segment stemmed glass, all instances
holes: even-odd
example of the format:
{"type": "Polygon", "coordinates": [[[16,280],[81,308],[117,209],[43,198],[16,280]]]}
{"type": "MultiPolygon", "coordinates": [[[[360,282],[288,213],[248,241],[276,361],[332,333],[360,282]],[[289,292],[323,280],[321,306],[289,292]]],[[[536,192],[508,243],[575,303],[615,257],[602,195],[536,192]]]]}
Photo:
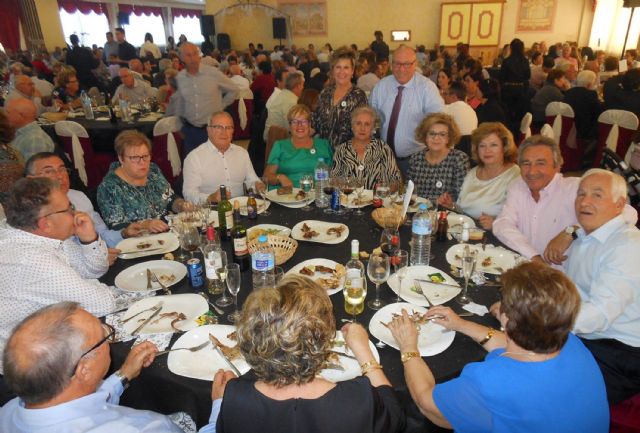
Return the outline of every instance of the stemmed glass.
{"type": "Polygon", "coordinates": [[[347,275],[344,286],[343,292],[345,299],[345,312],[353,314],[353,323],[357,323],[356,315],[361,313],[364,309],[364,299],[366,298],[367,290],[366,279],[361,276],[349,278],[347,275]]]}
{"type": "MultiPolygon", "coordinates": [[[[228,261],[226,252],[221,250],[220,255],[220,259],[219,266],[216,270],[216,273],[222,284],[225,282],[227,273],[227,265],[228,261]]],[[[232,299],[226,295],[226,292],[223,288],[223,294],[220,298],[215,301],[216,305],[223,307],[229,306],[233,303],[232,299]]]]}
{"type": "Polygon", "coordinates": [[[402,287],[402,282],[407,270],[409,255],[408,251],[400,249],[395,252],[395,255],[391,259],[396,273],[398,277],[399,282],[396,299],[396,302],[403,302],[400,295],[402,287]]]}
{"type": "Polygon", "coordinates": [[[386,305],[386,302],[380,299],[380,284],[386,282],[389,276],[390,271],[389,256],[383,253],[375,253],[370,256],[367,268],[367,273],[369,278],[376,286],[375,299],[368,302],[369,309],[377,310],[386,305]]]}
{"type": "Polygon", "coordinates": [[[183,228],[182,236],[180,240],[182,248],[190,253],[190,258],[194,258],[194,251],[198,249],[201,241],[200,237],[200,233],[198,229],[195,224],[186,224],[183,228]]]}
{"type": "Polygon", "coordinates": [[[335,187],[335,179],[333,178],[329,178],[323,189],[324,193],[329,196],[329,206],[328,206],[324,209],[324,213],[331,214],[335,213],[336,212],[332,209],[330,204],[331,202],[332,195],[334,191],[335,187]]]}
{"type": "Polygon", "coordinates": [[[346,196],[346,200],[344,206],[346,214],[350,212],[349,205],[349,198],[351,194],[355,191],[356,187],[356,181],[354,177],[346,177],[343,183],[343,191],[346,196]]]}
{"type": "Polygon", "coordinates": [[[380,247],[383,253],[387,254],[390,257],[394,255],[396,251],[400,248],[400,242],[399,233],[398,229],[396,225],[396,219],[391,217],[392,218],[385,218],[384,223],[385,228],[383,230],[381,234],[380,241],[380,247]]]}
{"type": "Polygon", "coordinates": [[[183,248],[183,233],[186,226],[179,220],[177,215],[174,215],[170,220],[170,229],[178,238],[180,246],[179,254],[175,258],[179,261],[183,261],[187,259],[186,255],[183,248]]]}
{"type": "Polygon", "coordinates": [[[311,195],[314,185],[314,177],[310,175],[302,175],[299,182],[302,189],[306,193],[305,200],[305,206],[300,209],[303,211],[309,211],[312,209],[309,205],[311,202],[310,193],[311,195]]]}
{"type": "MultiPolygon", "coordinates": [[[[264,206],[262,214],[264,216],[269,216],[271,213],[268,209],[266,205],[267,203],[267,195],[269,183],[268,182],[268,176],[262,176],[261,181],[263,183],[264,187],[260,188],[257,188],[259,193],[263,200],[263,206],[264,206]]],[[[260,207],[258,204],[258,208],[260,207]]]]}
{"type": "Polygon", "coordinates": [[[355,188],[357,207],[354,213],[352,214],[360,216],[364,214],[360,202],[362,198],[362,196],[364,192],[364,186],[365,188],[364,180],[356,178],[352,178],[353,180],[353,184],[355,188]]]}
{"type": "Polygon", "coordinates": [[[473,301],[467,294],[469,280],[474,272],[476,264],[476,251],[470,249],[467,244],[464,248],[461,261],[462,261],[462,274],[464,278],[465,282],[464,288],[462,292],[456,299],[457,303],[464,305],[473,301]]]}
{"type": "Polygon", "coordinates": [[[234,297],[235,312],[229,315],[228,319],[230,323],[235,323],[239,319],[240,315],[238,309],[237,296],[240,289],[241,281],[241,276],[240,271],[239,264],[235,263],[231,263],[226,266],[227,273],[226,274],[226,284],[229,291],[234,297]]]}

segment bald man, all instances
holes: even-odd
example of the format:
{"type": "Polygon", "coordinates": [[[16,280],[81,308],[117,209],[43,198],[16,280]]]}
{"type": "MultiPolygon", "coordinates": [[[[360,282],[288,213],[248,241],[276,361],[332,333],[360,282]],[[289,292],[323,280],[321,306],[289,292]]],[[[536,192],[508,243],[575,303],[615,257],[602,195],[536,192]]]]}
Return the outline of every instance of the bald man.
{"type": "Polygon", "coordinates": [[[155,92],[145,80],[135,78],[132,71],[127,68],[120,68],[119,73],[122,83],[118,86],[112,100],[116,103],[123,98],[131,103],[138,104],[142,103],[147,98],[155,96],[155,92]]]}
{"type": "Polygon", "coordinates": [[[5,111],[12,127],[15,128],[15,137],[12,143],[13,147],[21,152],[25,161],[30,158],[33,154],[41,152],[54,152],[55,146],[50,136],[45,132],[41,128],[36,121],[38,111],[36,105],[32,100],[25,98],[17,98],[8,102],[5,108],[5,111]]]}
{"type": "Polygon", "coordinates": [[[57,111],[57,106],[47,107],[43,106],[41,99],[41,94],[36,89],[35,84],[29,76],[25,75],[19,75],[15,77],[15,87],[7,96],[5,103],[14,99],[23,98],[33,101],[37,109],[37,114],[39,115],[46,111],[57,111]]]}

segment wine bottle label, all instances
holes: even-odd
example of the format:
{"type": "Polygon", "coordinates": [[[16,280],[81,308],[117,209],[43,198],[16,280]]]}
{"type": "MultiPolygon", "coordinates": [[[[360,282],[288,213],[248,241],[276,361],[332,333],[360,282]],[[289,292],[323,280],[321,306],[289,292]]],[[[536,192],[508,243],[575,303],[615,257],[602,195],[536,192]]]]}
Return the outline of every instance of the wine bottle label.
{"type": "Polygon", "coordinates": [[[222,267],[222,260],[220,254],[213,252],[209,252],[205,261],[205,270],[207,279],[218,279],[217,272],[216,274],[216,269],[222,267]]]}
{"type": "Polygon", "coordinates": [[[243,238],[234,238],[233,241],[234,247],[234,251],[236,256],[242,256],[248,254],[247,238],[245,237],[241,237],[243,238]]]}
{"type": "Polygon", "coordinates": [[[230,229],[231,228],[233,227],[233,212],[234,211],[230,210],[226,212],[225,213],[226,228],[230,229]]]}

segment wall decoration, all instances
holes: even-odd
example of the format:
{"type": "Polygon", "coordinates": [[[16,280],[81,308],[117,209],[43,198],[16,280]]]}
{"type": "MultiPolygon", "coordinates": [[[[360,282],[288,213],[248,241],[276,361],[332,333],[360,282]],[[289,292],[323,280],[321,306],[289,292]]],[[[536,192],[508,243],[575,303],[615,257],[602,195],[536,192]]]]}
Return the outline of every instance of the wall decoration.
{"type": "Polygon", "coordinates": [[[556,9],[557,0],[520,0],[520,8],[519,6],[516,28],[516,32],[527,32],[538,31],[551,32],[553,29],[554,18],[556,9]]]}
{"type": "Polygon", "coordinates": [[[497,1],[441,3],[441,14],[440,45],[451,46],[460,43],[468,44],[473,47],[484,47],[497,46],[499,42],[504,0],[497,1]]]}
{"type": "Polygon", "coordinates": [[[292,33],[293,36],[327,36],[327,10],[326,1],[320,0],[285,0],[278,3],[278,9],[291,17],[292,33]]]}

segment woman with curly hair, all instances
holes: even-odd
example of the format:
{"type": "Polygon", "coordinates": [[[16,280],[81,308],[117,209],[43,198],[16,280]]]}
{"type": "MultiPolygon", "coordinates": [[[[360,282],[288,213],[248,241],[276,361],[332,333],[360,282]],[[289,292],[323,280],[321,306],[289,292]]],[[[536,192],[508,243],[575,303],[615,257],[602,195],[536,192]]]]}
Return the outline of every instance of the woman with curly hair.
{"type": "Polygon", "coordinates": [[[362,367],[363,376],[334,384],[318,375],[331,355],[335,333],[335,322],[332,304],[324,289],[311,280],[301,276],[284,278],[278,287],[256,290],[246,299],[237,329],[238,348],[255,373],[256,379],[229,380],[231,374],[220,371],[214,377],[212,395],[214,402],[211,420],[218,420],[206,427],[207,431],[215,424],[216,431],[228,433],[254,431],[257,425],[262,433],[297,432],[360,432],[397,432],[404,422],[401,408],[382,369],[375,359],[369,346],[367,331],[360,324],[347,324],[342,329],[345,341],[362,367]],[[215,411],[217,398],[224,396],[217,417],[215,411]]]}

